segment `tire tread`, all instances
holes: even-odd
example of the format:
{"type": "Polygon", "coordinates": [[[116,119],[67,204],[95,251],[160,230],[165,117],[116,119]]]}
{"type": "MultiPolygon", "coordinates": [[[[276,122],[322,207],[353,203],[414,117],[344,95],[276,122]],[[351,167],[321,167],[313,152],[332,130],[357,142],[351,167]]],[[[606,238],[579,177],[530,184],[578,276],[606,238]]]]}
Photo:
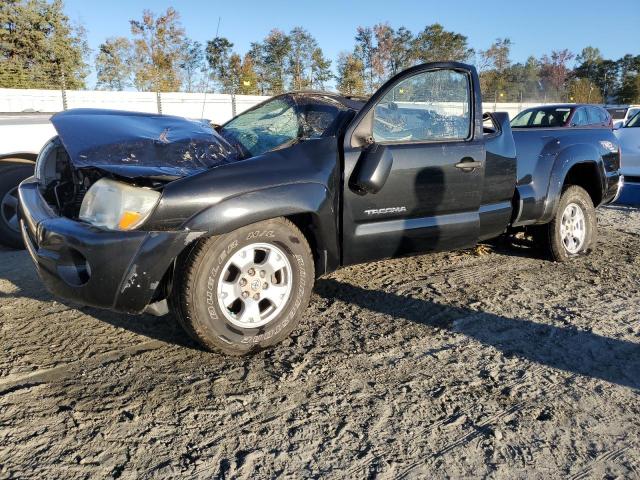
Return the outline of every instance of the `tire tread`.
{"type": "MultiPolygon", "coordinates": [[[[248,354],[246,350],[238,349],[231,346],[224,346],[210,340],[210,336],[204,330],[202,325],[190,314],[188,302],[191,297],[192,289],[200,266],[211,247],[221,240],[224,236],[213,236],[200,240],[182,257],[178,259],[171,298],[171,303],[180,324],[193,340],[198,342],[210,351],[221,350],[228,354],[238,356],[248,354]]],[[[302,240],[301,244],[309,258],[314,259],[308,242],[301,230],[291,221],[283,217],[268,220],[282,223],[284,227],[296,235],[302,240]]],[[[315,266],[313,260],[309,266],[311,279],[315,277],[315,266]]]]}

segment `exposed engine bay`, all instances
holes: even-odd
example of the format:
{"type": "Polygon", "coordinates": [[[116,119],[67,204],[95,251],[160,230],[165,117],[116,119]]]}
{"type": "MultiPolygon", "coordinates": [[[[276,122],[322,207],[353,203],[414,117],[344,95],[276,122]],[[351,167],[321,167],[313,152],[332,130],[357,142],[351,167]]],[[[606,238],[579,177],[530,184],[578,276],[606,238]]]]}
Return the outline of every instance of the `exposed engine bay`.
{"type": "Polygon", "coordinates": [[[43,196],[50,206],[54,207],[59,215],[71,218],[77,218],[83,198],[91,185],[98,178],[92,180],[91,176],[72,168],[69,157],[58,137],[54,137],[44,148],[40,154],[36,166],[36,176],[40,183],[43,196]]]}
{"type": "Polygon", "coordinates": [[[43,196],[47,202],[59,215],[73,219],[77,219],[84,199],[91,186],[101,179],[109,178],[115,180],[124,180],[132,186],[146,187],[155,190],[160,190],[172,177],[155,178],[151,177],[123,178],[106,170],[96,167],[77,168],[73,165],[67,152],[58,137],[54,137],[43,149],[38,158],[36,166],[36,177],[38,178],[43,196]]]}

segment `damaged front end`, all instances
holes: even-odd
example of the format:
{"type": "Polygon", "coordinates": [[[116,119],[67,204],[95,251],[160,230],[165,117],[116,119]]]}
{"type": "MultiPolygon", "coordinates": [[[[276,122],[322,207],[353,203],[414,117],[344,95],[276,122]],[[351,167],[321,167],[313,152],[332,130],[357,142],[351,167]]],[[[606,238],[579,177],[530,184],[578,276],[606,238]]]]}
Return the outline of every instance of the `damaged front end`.
{"type": "Polygon", "coordinates": [[[164,187],[171,182],[238,159],[233,148],[206,123],[167,116],[97,110],[72,110],[55,115],[51,120],[58,133],[41,151],[36,164],[35,176],[23,182],[19,188],[22,236],[45,285],[54,294],[83,304],[132,313],[147,311],[161,313],[167,311],[163,305],[169,293],[169,282],[174,258],[203,233],[182,229],[156,231],[144,228],[144,223],[160,201],[164,187]]]}
{"type": "Polygon", "coordinates": [[[167,183],[239,159],[236,150],[204,121],[193,121],[178,117],[106,110],[78,109],[55,114],[51,120],[58,133],[43,149],[36,164],[36,175],[46,200],[60,215],[75,219],[80,218],[82,202],[91,187],[100,180],[106,178],[157,191],[167,183]]]}

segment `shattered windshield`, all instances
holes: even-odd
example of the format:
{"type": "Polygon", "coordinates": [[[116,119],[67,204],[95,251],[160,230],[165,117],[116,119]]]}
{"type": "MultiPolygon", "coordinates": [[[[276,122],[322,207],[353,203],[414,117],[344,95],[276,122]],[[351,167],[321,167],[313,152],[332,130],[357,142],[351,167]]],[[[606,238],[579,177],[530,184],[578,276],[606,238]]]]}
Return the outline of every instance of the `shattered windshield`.
{"type": "Polygon", "coordinates": [[[279,97],[265,103],[234,118],[221,129],[220,133],[226,140],[239,147],[246,156],[257,156],[288,144],[296,140],[300,134],[300,126],[294,102],[287,97],[279,97]]]}
{"type": "Polygon", "coordinates": [[[300,139],[311,139],[334,135],[348,116],[349,108],[330,96],[321,93],[304,92],[283,95],[272,99],[237,116],[222,127],[219,132],[227,141],[238,148],[242,156],[246,158],[263,154],[269,151],[288,146],[300,139]]]}

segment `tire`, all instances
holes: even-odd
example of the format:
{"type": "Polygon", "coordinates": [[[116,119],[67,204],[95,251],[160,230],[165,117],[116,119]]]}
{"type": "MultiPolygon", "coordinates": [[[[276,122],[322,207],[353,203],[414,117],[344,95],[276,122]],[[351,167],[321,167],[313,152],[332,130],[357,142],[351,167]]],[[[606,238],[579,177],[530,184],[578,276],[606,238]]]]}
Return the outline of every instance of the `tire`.
{"type": "Polygon", "coordinates": [[[595,245],[597,240],[597,220],[594,205],[588,193],[581,187],[573,185],[566,188],[562,194],[554,217],[550,223],[539,228],[536,236],[554,261],[564,262],[580,255],[589,253],[595,245]],[[573,227],[566,226],[573,223],[573,227]],[[578,226],[582,223],[582,227],[578,226]]]}
{"type": "Polygon", "coordinates": [[[305,237],[294,224],[282,217],[246,226],[227,234],[199,241],[186,255],[179,259],[171,295],[171,305],[184,329],[197,341],[207,349],[234,355],[242,355],[269,347],[285,339],[297,325],[310,299],[315,277],[313,257],[305,237]]]}
{"type": "Polygon", "coordinates": [[[17,218],[17,188],[20,182],[33,174],[34,168],[32,165],[9,165],[0,167],[0,243],[11,248],[20,249],[24,248],[17,218]]]}

